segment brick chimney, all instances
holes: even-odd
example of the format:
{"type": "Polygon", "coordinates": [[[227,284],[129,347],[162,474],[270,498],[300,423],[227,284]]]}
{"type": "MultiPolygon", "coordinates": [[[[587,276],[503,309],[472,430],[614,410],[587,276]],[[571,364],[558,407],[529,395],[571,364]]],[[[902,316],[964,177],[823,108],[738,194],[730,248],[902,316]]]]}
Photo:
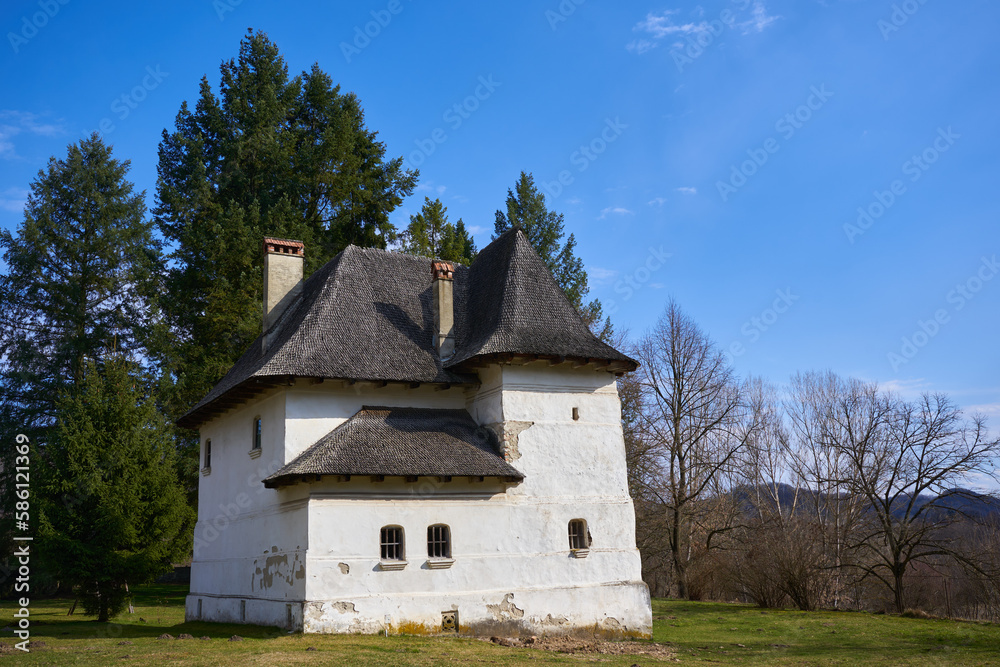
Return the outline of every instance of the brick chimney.
{"type": "Polygon", "coordinates": [[[304,244],[300,241],[265,237],[263,242],[264,258],[263,303],[263,331],[265,335],[262,344],[265,352],[271,340],[267,332],[301,291],[303,279],[304,244]]]}
{"type": "Polygon", "coordinates": [[[434,314],[435,336],[435,347],[441,359],[446,360],[452,356],[455,349],[454,330],[453,286],[454,266],[449,262],[434,260],[432,264],[432,306],[434,314]]]}

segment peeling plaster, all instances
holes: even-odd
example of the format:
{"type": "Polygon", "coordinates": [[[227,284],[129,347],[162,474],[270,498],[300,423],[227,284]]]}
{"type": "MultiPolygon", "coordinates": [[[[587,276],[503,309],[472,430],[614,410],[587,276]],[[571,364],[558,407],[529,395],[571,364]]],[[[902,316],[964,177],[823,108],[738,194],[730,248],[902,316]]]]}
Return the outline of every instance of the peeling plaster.
{"type": "Polygon", "coordinates": [[[489,425],[496,433],[498,437],[501,449],[501,453],[508,462],[517,461],[521,455],[519,451],[519,435],[528,428],[535,424],[533,421],[526,421],[506,420],[508,421],[494,423],[489,425]]]}
{"type": "Polygon", "coordinates": [[[525,612],[514,604],[513,599],[514,593],[507,593],[499,604],[492,605],[488,604],[486,606],[488,612],[492,615],[495,620],[500,621],[518,619],[523,618],[525,612]]]}
{"type": "MultiPolygon", "coordinates": [[[[257,589],[262,591],[270,589],[277,582],[284,581],[288,586],[292,586],[295,579],[305,579],[305,564],[296,553],[291,564],[289,565],[288,554],[268,555],[261,566],[259,560],[254,561],[255,570],[251,580],[251,590],[257,589]]],[[[278,547],[272,547],[271,553],[276,553],[278,547]]]]}
{"type": "Polygon", "coordinates": [[[616,618],[612,617],[607,618],[602,620],[600,624],[602,630],[608,631],[615,632],[622,630],[623,628],[622,624],[616,618]]]}
{"type": "Polygon", "coordinates": [[[349,574],[350,570],[350,566],[347,563],[341,562],[338,564],[339,570],[340,570],[342,574],[349,574]]]}

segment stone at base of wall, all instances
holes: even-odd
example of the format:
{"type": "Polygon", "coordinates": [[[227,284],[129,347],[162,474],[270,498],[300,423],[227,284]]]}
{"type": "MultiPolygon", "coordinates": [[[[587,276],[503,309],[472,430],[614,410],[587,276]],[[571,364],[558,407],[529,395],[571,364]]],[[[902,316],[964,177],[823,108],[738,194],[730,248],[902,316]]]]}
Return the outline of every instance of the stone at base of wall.
{"type": "Polygon", "coordinates": [[[270,600],[258,598],[191,593],[187,596],[185,606],[185,622],[202,621],[277,627],[291,632],[303,630],[302,615],[303,604],[301,600],[270,600]]]}
{"type": "Polygon", "coordinates": [[[650,637],[652,621],[649,593],[645,583],[639,581],[577,587],[467,592],[458,594],[434,593],[372,596],[341,600],[295,602],[197,595],[193,592],[187,599],[185,619],[275,626],[311,633],[402,634],[455,634],[442,629],[443,615],[457,612],[458,634],[482,636],[572,636],[614,639],[650,637]]]}

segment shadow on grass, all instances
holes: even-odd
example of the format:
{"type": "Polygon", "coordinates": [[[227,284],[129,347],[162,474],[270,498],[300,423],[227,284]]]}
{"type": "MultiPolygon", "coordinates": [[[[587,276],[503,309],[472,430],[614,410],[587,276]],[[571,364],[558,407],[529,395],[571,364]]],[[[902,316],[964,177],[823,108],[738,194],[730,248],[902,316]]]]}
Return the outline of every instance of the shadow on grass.
{"type": "Polygon", "coordinates": [[[202,622],[163,622],[160,617],[153,621],[143,621],[143,614],[154,616],[175,615],[182,619],[188,589],[187,585],[167,584],[156,584],[134,589],[132,602],[136,609],[136,614],[123,613],[106,623],[99,622],[90,617],[83,616],[82,610],[79,606],[72,617],[66,614],[73,605],[73,598],[51,598],[37,601],[32,637],[66,640],[104,638],[125,640],[155,638],[167,633],[176,637],[181,634],[191,634],[196,640],[204,635],[214,640],[227,640],[235,634],[246,639],[268,639],[287,636],[288,632],[282,628],[250,625],[202,622]]]}
{"type": "Polygon", "coordinates": [[[186,622],[173,625],[129,622],[125,623],[89,621],[36,621],[33,625],[32,638],[71,639],[97,638],[130,639],[156,638],[164,634],[169,634],[176,638],[179,634],[190,634],[196,639],[206,636],[212,639],[228,639],[235,634],[246,639],[271,639],[290,635],[287,631],[281,628],[250,625],[200,622],[186,622]]]}

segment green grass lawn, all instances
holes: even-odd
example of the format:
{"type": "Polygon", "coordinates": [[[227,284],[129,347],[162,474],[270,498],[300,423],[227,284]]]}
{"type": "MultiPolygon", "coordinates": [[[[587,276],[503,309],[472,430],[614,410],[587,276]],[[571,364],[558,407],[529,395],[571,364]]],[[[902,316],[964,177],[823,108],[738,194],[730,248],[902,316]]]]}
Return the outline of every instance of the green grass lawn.
{"type": "MultiPolygon", "coordinates": [[[[100,624],[79,614],[67,616],[70,600],[49,600],[32,602],[32,640],[44,643],[27,654],[17,651],[0,653],[0,660],[29,665],[241,665],[362,665],[366,667],[406,665],[439,665],[473,663],[500,665],[555,664],[651,665],[663,662],[645,655],[566,654],[527,648],[507,648],[472,639],[454,638],[290,635],[276,628],[183,622],[185,586],[147,586],[136,593],[135,614],[124,614],[113,623],[100,624]],[[159,634],[192,634],[191,640],[159,640],[159,634]],[[227,641],[234,634],[246,638],[241,642],[227,641]]],[[[765,611],[742,605],[654,600],[654,641],[671,645],[681,664],[812,665],[983,665],[1000,664],[1000,626],[953,621],[917,619],[844,612],[765,611]]],[[[13,603],[0,603],[6,624],[12,619],[13,603]]],[[[10,630],[3,632],[2,642],[13,645],[10,630]]]]}

